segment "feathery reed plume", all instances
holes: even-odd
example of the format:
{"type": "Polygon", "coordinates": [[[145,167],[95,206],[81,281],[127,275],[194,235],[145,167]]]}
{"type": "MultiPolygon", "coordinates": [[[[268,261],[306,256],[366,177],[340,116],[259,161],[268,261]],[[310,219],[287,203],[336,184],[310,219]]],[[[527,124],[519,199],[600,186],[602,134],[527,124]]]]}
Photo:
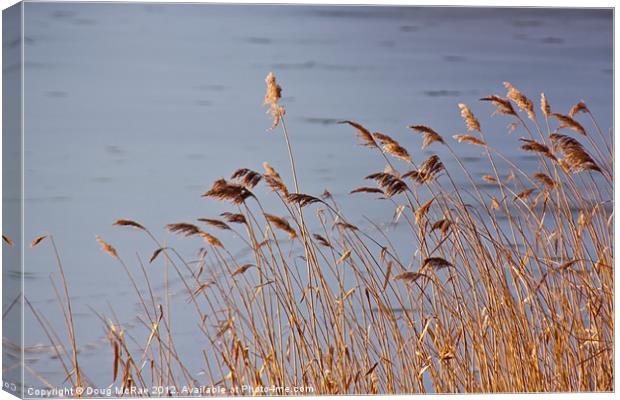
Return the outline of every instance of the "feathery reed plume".
{"type": "Polygon", "coordinates": [[[423,273],[417,272],[408,271],[395,275],[392,280],[402,280],[408,283],[412,283],[416,281],[421,277],[427,277],[423,273]]]}
{"type": "Polygon", "coordinates": [[[397,158],[401,159],[405,161],[411,161],[411,157],[405,148],[399,145],[400,144],[391,143],[389,144],[385,144],[383,148],[385,152],[397,158]]]}
{"type": "Polygon", "coordinates": [[[563,170],[567,173],[572,173],[573,171],[571,166],[567,161],[566,159],[560,159],[559,158],[558,163],[563,170]]]}
{"type": "Polygon", "coordinates": [[[96,240],[104,251],[114,258],[119,258],[118,254],[116,250],[113,246],[106,242],[99,236],[97,234],[96,239],[96,240]]]}
{"type": "Polygon", "coordinates": [[[322,246],[331,248],[332,247],[329,241],[325,238],[319,234],[313,234],[313,238],[319,242],[322,246]]]}
{"type": "Polygon", "coordinates": [[[500,208],[500,204],[496,197],[494,195],[491,199],[491,204],[492,208],[497,210],[498,209],[500,208]]]}
{"type": "Polygon", "coordinates": [[[453,135],[453,138],[459,142],[459,143],[463,142],[467,142],[476,145],[482,146],[486,146],[488,144],[482,140],[470,135],[466,135],[458,134],[457,135],[453,135]]]}
{"type": "Polygon", "coordinates": [[[415,221],[417,225],[421,225],[422,220],[423,218],[429,210],[434,200],[434,198],[433,198],[418,208],[418,209],[415,214],[415,221]]]}
{"type": "Polygon", "coordinates": [[[547,145],[537,142],[537,141],[524,138],[520,138],[519,140],[525,143],[520,148],[527,151],[540,153],[544,155],[554,161],[558,161],[556,157],[551,151],[547,145]]]}
{"type": "Polygon", "coordinates": [[[453,264],[449,262],[443,258],[439,257],[429,257],[424,260],[422,266],[421,270],[424,270],[426,268],[433,268],[438,270],[444,268],[453,267],[453,264]]]}
{"type": "Polygon", "coordinates": [[[256,266],[252,264],[244,264],[234,271],[231,275],[233,277],[244,273],[249,269],[252,267],[256,266]]]}
{"type": "Polygon", "coordinates": [[[557,113],[550,114],[560,122],[560,128],[568,128],[584,136],[588,135],[587,134],[584,127],[578,122],[571,117],[557,113]]]}
{"type": "Polygon", "coordinates": [[[479,100],[483,101],[487,101],[492,103],[496,108],[493,114],[501,114],[515,116],[517,115],[510,101],[506,99],[496,95],[492,95],[490,96],[484,97],[479,100]]]}
{"type": "Polygon", "coordinates": [[[113,225],[120,226],[127,226],[135,228],[141,230],[145,231],[146,229],[140,224],[132,220],[119,219],[113,223],[113,225]]]}
{"type": "Polygon", "coordinates": [[[385,275],[385,278],[382,286],[382,290],[385,291],[388,285],[390,276],[392,271],[393,265],[392,261],[388,261],[387,264],[385,275]]]}
{"type": "Polygon", "coordinates": [[[241,168],[234,172],[230,179],[239,179],[242,186],[247,186],[245,187],[253,188],[259,183],[262,178],[261,174],[255,171],[251,170],[247,168],[241,168]]]}
{"type": "Polygon", "coordinates": [[[206,242],[215,247],[219,247],[222,248],[224,247],[220,240],[214,236],[204,231],[200,231],[199,234],[206,242]]]}
{"type": "Polygon", "coordinates": [[[203,222],[218,229],[225,230],[231,230],[230,226],[221,220],[204,218],[198,218],[197,220],[201,222],[203,222]]]}
{"type": "Polygon", "coordinates": [[[380,188],[364,187],[360,187],[350,191],[350,194],[359,193],[377,193],[382,194],[384,193],[383,190],[379,189],[380,188]]]}
{"type": "Polygon", "coordinates": [[[549,136],[555,149],[563,153],[565,157],[564,159],[570,169],[576,172],[579,172],[587,170],[602,172],[600,168],[597,164],[577,140],[565,135],[557,134],[553,134],[549,136]]]}
{"type": "Polygon", "coordinates": [[[219,215],[226,219],[226,221],[230,223],[245,224],[247,223],[245,216],[242,214],[226,212],[224,212],[219,215]]]}
{"type": "Polygon", "coordinates": [[[270,189],[275,192],[279,192],[280,193],[285,197],[289,195],[288,189],[284,183],[281,179],[274,176],[267,176],[266,174],[265,178],[265,182],[270,189]]]}
{"type": "Polygon", "coordinates": [[[270,189],[275,192],[280,192],[285,198],[289,194],[288,190],[281,177],[279,173],[266,162],[264,162],[263,166],[266,171],[264,175],[265,182],[270,189]]]}
{"type": "Polygon", "coordinates": [[[398,178],[394,177],[395,178],[386,183],[385,187],[384,185],[385,191],[385,196],[389,198],[395,195],[403,192],[407,190],[409,188],[408,187],[405,182],[398,178]]]}
{"type": "Polygon", "coordinates": [[[465,122],[467,127],[468,131],[481,131],[480,123],[468,107],[465,104],[461,103],[457,105],[461,111],[461,115],[465,122]]]}
{"type": "Polygon", "coordinates": [[[296,193],[292,193],[287,196],[287,201],[296,204],[301,207],[306,207],[304,206],[308,205],[319,202],[322,203],[324,202],[318,198],[306,194],[296,193]]]}
{"type": "Polygon", "coordinates": [[[571,108],[568,114],[569,117],[574,117],[577,113],[582,112],[588,113],[590,112],[588,108],[584,102],[582,101],[581,101],[571,108]]]}
{"type": "Polygon", "coordinates": [[[199,294],[211,286],[216,282],[214,281],[207,281],[199,286],[193,293],[194,295],[198,295],[199,294]]]}
{"type": "Polygon", "coordinates": [[[167,249],[167,247],[160,247],[155,250],[149,260],[149,264],[151,264],[160,254],[163,250],[167,249]]]}
{"type": "Polygon", "coordinates": [[[398,142],[389,136],[378,132],[373,134],[373,137],[379,141],[383,146],[383,151],[397,158],[402,159],[406,161],[411,161],[411,157],[405,148],[401,146],[398,142]]]}
{"type": "Polygon", "coordinates": [[[529,188],[517,194],[514,199],[516,202],[516,200],[520,200],[524,201],[529,198],[536,189],[537,188],[529,188]]]}
{"type": "Polygon", "coordinates": [[[365,179],[369,179],[376,180],[379,185],[384,189],[384,193],[387,197],[391,197],[408,189],[406,183],[399,178],[390,173],[386,172],[382,172],[376,173],[366,176],[365,179]]]}
{"type": "Polygon", "coordinates": [[[266,93],[264,98],[263,105],[269,105],[270,107],[267,112],[267,113],[272,115],[273,119],[272,127],[267,130],[273,130],[279,123],[282,117],[285,113],[285,108],[279,105],[279,101],[281,98],[281,94],[282,90],[281,86],[277,84],[275,75],[271,72],[270,72],[265,79],[267,86],[266,93]]]}
{"type": "Polygon", "coordinates": [[[2,238],[10,247],[13,247],[14,245],[14,243],[11,237],[3,233],[2,238]]]}
{"type": "Polygon", "coordinates": [[[228,183],[225,179],[220,179],[215,181],[211,189],[202,195],[204,197],[208,197],[223,201],[229,201],[235,204],[241,204],[249,197],[255,197],[248,189],[241,185],[228,183]]]}
{"type": "Polygon", "coordinates": [[[196,226],[192,224],[186,223],[174,223],[172,224],[167,224],[165,227],[169,232],[186,236],[187,237],[200,234],[201,230],[196,226]]]}
{"type": "Polygon", "coordinates": [[[410,171],[403,175],[403,178],[408,177],[420,184],[430,182],[434,180],[440,172],[444,170],[444,166],[437,155],[431,155],[422,165],[419,170],[414,170],[410,171]]]}
{"type": "Polygon", "coordinates": [[[43,235],[36,237],[31,243],[31,247],[35,247],[36,246],[40,243],[47,238],[48,235],[43,235]]]}
{"type": "Polygon", "coordinates": [[[266,172],[265,173],[266,176],[273,176],[279,178],[280,178],[280,176],[278,172],[267,162],[263,162],[263,168],[264,168],[266,172]]]}
{"type": "Polygon", "coordinates": [[[483,175],[481,179],[488,183],[492,183],[494,184],[498,183],[498,181],[495,177],[488,175],[483,175]]]}
{"type": "Polygon", "coordinates": [[[375,180],[379,186],[383,187],[385,186],[394,179],[398,179],[395,176],[390,173],[386,172],[377,172],[379,173],[374,173],[367,176],[363,179],[374,180],[375,180]]]}
{"type": "Polygon", "coordinates": [[[423,142],[422,149],[426,149],[429,145],[435,142],[445,143],[443,137],[431,128],[427,126],[421,125],[412,125],[407,127],[411,129],[415,132],[423,134],[423,142]]]}
{"type": "Polygon", "coordinates": [[[434,231],[438,229],[441,231],[442,235],[445,235],[447,231],[450,227],[452,223],[451,222],[451,221],[447,219],[443,219],[436,222],[432,225],[431,231],[434,231]]]}
{"type": "Polygon", "coordinates": [[[367,147],[374,147],[378,148],[379,147],[372,135],[365,127],[358,123],[353,121],[346,120],[338,122],[341,124],[348,124],[352,126],[357,129],[357,134],[358,138],[362,141],[362,146],[367,147]]]}
{"type": "Polygon", "coordinates": [[[531,100],[527,98],[524,94],[517,89],[508,82],[504,82],[504,87],[508,90],[507,97],[516,103],[519,108],[523,111],[527,112],[529,118],[534,121],[536,117],[533,104],[531,100]]]}
{"type": "Polygon", "coordinates": [[[540,172],[533,174],[533,178],[537,181],[541,183],[550,189],[554,187],[555,187],[555,181],[550,177],[547,174],[540,172]]]}
{"type": "Polygon", "coordinates": [[[266,213],[264,213],[265,218],[277,228],[278,228],[288,233],[291,239],[296,237],[297,235],[296,231],[294,230],[286,220],[280,217],[266,213]]]}
{"type": "Polygon", "coordinates": [[[344,230],[358,231],[360,229],[355,226],[351,224],[344,222],[337,222],[333,225],[335,226],[343,229],[344,230]]]}
{"type": "Polygon", "coordinates": [[[388,135],[377,132],[376,132],[371,135],[383,145],[387,145],[391,144],[395,145],[399,145],[399,143],[394,139],[388,135]]]}
{"type": "Polygon", "coordinates": [[[541,93],[540,104],[541,110],[544,116],[549,117],[551,114],[551,108],[546,97],[544,93],[541,93]]]}

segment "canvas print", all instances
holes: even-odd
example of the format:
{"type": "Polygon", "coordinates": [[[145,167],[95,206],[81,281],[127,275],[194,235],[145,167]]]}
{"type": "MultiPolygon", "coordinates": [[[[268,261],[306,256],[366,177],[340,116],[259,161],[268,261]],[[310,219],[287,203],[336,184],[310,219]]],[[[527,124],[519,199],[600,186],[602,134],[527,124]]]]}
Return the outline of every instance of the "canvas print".
{"type": "Polygon", "coordinates": [[[614,274],[613,9],[584,8],[523,8],[125,3],[42,2],[22,2],[3,11],[3,315],[3,389],[21,398],[120,397],[162,397],[357,394],[610,392],[614,390],[614,274]]]}

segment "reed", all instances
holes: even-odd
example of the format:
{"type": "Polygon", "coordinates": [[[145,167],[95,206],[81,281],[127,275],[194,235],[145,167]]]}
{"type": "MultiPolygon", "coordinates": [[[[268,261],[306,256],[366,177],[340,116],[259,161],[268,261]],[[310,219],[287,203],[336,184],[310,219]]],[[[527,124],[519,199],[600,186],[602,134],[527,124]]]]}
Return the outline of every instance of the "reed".
{"type": "MultiPolygon", "coordinates": [[[[194,339],[204,358],[204,375],[198,376],[185,365],[196,354],[178,354],[172,332],[167,275],[163,293],[154,293],[153,284],[141,260],[131,269],[116,249],[98,237],[103,250],[124,266],[142,308],[141,326],[130,333],[117,322],[98,314],[106,329],[113,359],[108,360],[114,384],[128,387],[220,385],[229,388],[244,384],[255,388],[268,385],[313,388],[312,394],[613,391],[614,376],[613,182],[611,137],[603,136],[593,117],[589,123],[576,121],[581,114],[593,115],[582,101],[565,115],[552,112],[548,98],[541,94],[540,117],[532,101],[508,82],[506,98],[494,95],[481,98],[526,134],[520,151],[536,154],[539,172],[525,171],[487,143],[483,125],[466,104],[457,105],[470,135],[454,135],[455,142],[422,123],[408,127],[421,137],[421,147],[439,151],[417,166],[408,150],[392,136],[372,132],[356,121],[342,121],[353,129],[364,148],[387,162],[386,170],[365,177],[375,186],[360,186],[350,192],[357,195],[372,194],[394,209],[395,221],[405,226],[411,247],[395,246],[389,224],[353,225],[339,203],[327,192],[320,196],[300,192],[294,156],[281,99],[282,88],[269,73],[265,101],[273,120],[272,129],[281,126],[292,170],[294,193],[274,168],[265,162],[265,174],[241,167],[229,179],[216,180],[203,197],[230,204],[231,211],[197,220],[227,236],[225,241],[191,223],[172,223],[166,229],[189,240],[204,239],[199,255],[188,260],[171,246],[166,246],[145,226],[132,220],[118,220],[114,225],[134,229],[153,243],[152,267],[170,268],[195,312],[195,320],[182,323],[198,325],[202,337],[194,339]],[[457,148],[465,143],[481,146],[492,174],[479,179],[471,175],[457,148]],[[278,200],[279,208],[266,211],[263,199],[269,195],[278,200]],[[234,257],[229,248],[247,247],[249,257],[234,257]],[[141,290],[134,280],[136,271],[147,284],[141,290]],[[587,138],[587,145],[570,136],[574,133],[587,138]],[[466,183],[456,185],[457,176],[464,176],[466,183]],[[300,270],[298,259],[302,259],[306,272],[300,270]],[[592,128],[604,142],[591,136],[592,128]]],[[[80,384],[79,366],[70,306],[65,313],[74,350],[58,353],[73,385],[80,384]]],[[[53,345],[61,344],[49,333],[53,345]]]]}

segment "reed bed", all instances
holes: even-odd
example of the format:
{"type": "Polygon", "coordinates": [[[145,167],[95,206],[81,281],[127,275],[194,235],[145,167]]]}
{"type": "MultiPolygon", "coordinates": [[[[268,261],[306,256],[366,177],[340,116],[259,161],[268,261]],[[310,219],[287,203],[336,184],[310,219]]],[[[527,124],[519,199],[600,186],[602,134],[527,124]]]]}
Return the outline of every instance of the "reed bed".
{"type": "MultiPolygon", "coordinates": [[[[292,182],[287,182],[266,162],[262,172],[244,168],[233,171],[230,179],[218,179],[203,195],[206,201],[228,202],[230,210],[220,215],[167,225],[165,230],[201,244],[198,256],[189,261],[172,246],[164,246],[151,230],[133,220],[118,220],[114,224],[145,236],[154,246],[148,261],[129,266],[113,245],[98,237],[102,249],[124,268],[142,309],[141,326],[128,333],[118,321],[98,314],[105,327],[113,356],[109,361],[113,384],[125,389],[158,386],[199,388],[205,385],[255,388],[244,394],[259,394],[262,386],[313,388],[308,394],[328,394],[612,391],[614,387],[613,174],[613,146],[610,134],[601,131],[588,107],[581,101],[566,114],[557,113],[543,93],[538,106],[511,84],[505,83],[507,94],[484,97],[480,106],[511,120],[511,129],[523,134],[521,150],[537,157],[538,172],[528,173],[488,144],[484,126],[468,105],[458,104],[467,133],[449,137],[425,125],[410,125],[406,134],[419,136],[421,148],[440,149],[459,170],[450,171],[437,154],[419,161],[392,136],[372,132],[356,121],[342,121],[342,130],[350,129],[370,156],[384,160],[386,169],[359,178],[362,184],[350,193],[393,206],[398,223],[410,237],[407,250],[393,244],[388,226],[372,222],[356,227],[329,191],[319,195],[300,192],[293,149],[281,100],[282,90],[273,74],[269,74],[264,102],[273,120],[272,130],[280,129],[289,154],[292,182]],[[155,293],[148,269],[164,267],[181,283],[196,320],[183,322],[198,326],[202,336],[196,338],[195,354],[178,354],[171,324],[169,292],[155,293]],[[473,176],[458,152],[461,146],[477,146],[488,161],[489,176],[473,176]],[[250,258],[237,259],[222,236],[249,250],[250,258]],[[204,357],[203,376],[186,367],[187,357],[204,357]],[[265,195],[277,199],[279,208],[265,210],[265,195]],[[457,175],[463,176],[466,184],[455,184],[457,175]]],[[[67,283],[58,259],[63,287],[61,301],[71,345],[56,352],[71,384],[76,387],[91,384],[80,370],[67,283]]],[[[44,318],[38,317],[54,346],[61,342],[44,318]]]]}

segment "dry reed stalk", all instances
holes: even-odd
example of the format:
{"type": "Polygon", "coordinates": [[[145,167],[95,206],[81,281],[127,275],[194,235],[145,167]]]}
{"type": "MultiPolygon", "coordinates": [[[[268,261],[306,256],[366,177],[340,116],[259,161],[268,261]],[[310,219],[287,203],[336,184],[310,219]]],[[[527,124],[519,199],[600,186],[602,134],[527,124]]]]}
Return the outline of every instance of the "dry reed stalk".
{"type": "MultiPolygon", "coordinates": [[[[557,160],[543,138],[549,136],[554,149],[566,157],[556,163],[573,169],[578,161],[583,169],[593,169],[585,149],[573,139],[546,131],[541,142],[524,139],[522,149],[543,155],[537,159],[542,172],[532,173],[512,162],[509,174],[498,170],[491,155],[502,154],[484,143],[484,136],[461,140],[484,146],[495,173],[482,179],[497,186],[488,189],[473,180],[455,152],[451,152],[472,184],[456,184],[438,156],[432,156],[418,168],[402,175],[389,162],[388,152],[377,152],[389,165],[384,171],[367,176],[379,187],[353,189],[353,193],[383,193],[382,204],[393,206],[397,216],[408,224],[411,237],[401,238],[419,246],[401,245],[385,224],[371,222],[373,230],[347,223],[337,197],[325,191],[322,197],[298,193],[289,194],[278,173],[266,163],[263,179],[288,217],[268,222],[276,228],[299,233],[305,253],[283,251],[285,240],[263,226],[260,216],[266,216],[260,201],[245,203],[239,193],[259,180],[251,170],[241,169],[233,176],[237,183],[216,180],[211,198],[238,203],[239,213],[222,213],[223,220],[198,219],[221,230],[233,223],[243,224],[251,263],[217,246],[199,252],[199,261],[187,263],[175,250],[158,244],[150,262],[163,255],[167,264],[184,263],[186,275],[177,271],[187,299],[197,310],[196,323],[203,335],[206,382],[229,385],[312,385],[318,394],[414,393],[613,390],[613,205],[610,194],[587,175],[583,179],[551,169],[546,159],[557,160]],[[321,202],[316,222],[324,231],[311,235],[301,213],[301,207],[321,202]],[[425,184],[409,191],[403,181],[406,177],[425,184]],[[411,201],[405,206],[394,195],[404,192],[411,201]],[[303,259],[307,267],[305,276],[298,266],[298,259],[303,259]],[[511,194],[524,202],[507,204],[511,194]],[[407,271],[412,264],[420,265],[418,272],[407,271]],[[498,187],[502,191],[499,202],[493,194],[498,187]],[[597,206],[593,207],[588,197],[596,198],[597,206]],[[549,318],[550,311],[563,318],[549,318]],[[258,273],[246,273],[255,265],[258,273]],[[277,228],[283,221],[289,228],[277,228]]],[[[151,365],[152,382],[147,382],[129,353],[126,341],[116,333],[112,374],[125,386],[195,384],[192,376],[182,366],[182,357],[176,351],[168,313],[160,313],[164,327],[154,329],[158,313],[153,299],[153,311],[143,310],[144,337],[131,338],[144,350],[142,366],[151,365]]],[[[358,123],[343,121],[355,128],[364,145],[372,148],[398,143],[387,135],[373,135],[358,123]]],[[[424,148],[436,141],[451,149],[435,131],[425,126],[413,126],[423,137],[424,148]]],[[[176,234],[205,236],[196,225],[173,224],[176,234]]],[[[510,115],[511,102],[491,96],[487,99],[502,113],[510,115]]],[[[468,109],[462,111],[468,127],[477,132],[481,126],[468,109]]],[[[269,102],[278,104],[281,90],[273,78],[269,102]]],[[[161,295],[169,300],[171,294],[167,277],[161,295]]],[[[528,109],[518,92],[509,99],[528,109]]],[[[547,116],[541,97],[541,112],[547,116]]]]}

